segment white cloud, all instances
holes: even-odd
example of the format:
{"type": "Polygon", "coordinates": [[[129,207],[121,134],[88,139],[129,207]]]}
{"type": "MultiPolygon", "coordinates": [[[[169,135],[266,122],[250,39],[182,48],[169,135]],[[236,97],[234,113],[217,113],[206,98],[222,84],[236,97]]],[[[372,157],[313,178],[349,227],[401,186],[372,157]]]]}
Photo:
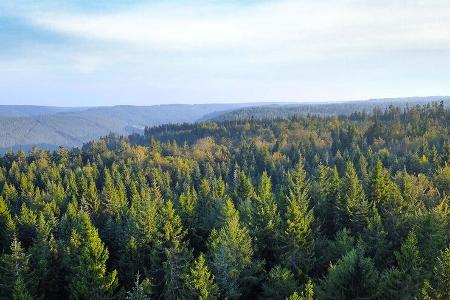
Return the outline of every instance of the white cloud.
{"type": "Polygon", "coordinates": [[[167,3],[136,8],[126,11],[101,14],[97,13],[84,14],[69,12],[58,12],[35,14],[31,19],[36,25],[59,32],[95,41],[111,42],[138,48],[145,48],[164,51],[191,51],[202,52],[240,51],[244,55],[266,58],[308,59],[318,57],[355,54],[380,51],[425,49],[438,47],[446,50],[450,49],[450,1],[377,1],[377,4],[362,4],[363,2],[374,3],[370,1],[354,1],[350,0],[332,1],[283,0],[250,5],[192,3],[188,5],[178,2],[171,4],[167,3]]]}
{"type": "Polygon", "coordinates": [[[45,5],[40,2],[32,7],[16,5],[17,1],[11,1],[10,7],[2,11],[33,24],[37,32],[56,32],[59,39],[54,43],[39,42],[38,36],[10,55],[0,58],[0,69],[4,70],[0,77],[0,88],[3,92],[3,100],[10,96],[16,99],[42,94],[50,99],[73,99],[91,105],[103,99],[119,104],[128,103],[226,101],[317,99],[348,99],[416,95],[449,94],[450,40],[450,0],[278,0],[250,1],[243,4],[238,1],[176,0],[141,6],[123,6],[105,11],[75,8],[64,5],[45,5]],[[34,89],[22,89],[27,83],[34,89]]]}

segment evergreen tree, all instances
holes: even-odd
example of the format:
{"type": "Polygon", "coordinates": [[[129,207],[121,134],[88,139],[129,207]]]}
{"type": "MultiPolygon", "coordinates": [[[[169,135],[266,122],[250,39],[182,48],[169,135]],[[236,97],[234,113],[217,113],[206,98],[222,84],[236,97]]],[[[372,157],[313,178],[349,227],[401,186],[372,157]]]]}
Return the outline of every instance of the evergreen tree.
{"type": "Polygon", "coordinates": [[[38,295],[43,295],[49,298],[53,295],[58,295],[58,284],[56,280],[57,274],[56,262],[57,250],[56,242],[51,232],[51,229],[49,225],[45,220],[43,215],[41,213],[36,225],[36,236],[30,249],[30,267],[33,279],[33,287],[37,292],[38,295]]]}
{"type": "Polygon", "coordinates": [[[29,291],[27,283],[28,283],[30,278],[29,269],[29,257],[22,248],[20,242],[14,235],[10,248],[11,254],[2,254],[0,258],[0,296],[6,299],[12,296],[13,298],[18,299],[22,296],[26,299],[30,299],[29,291]]]}
{"type": "Polygon", "coordinates": [[[248,225],[249,229],[254,234],[256,230],[255,218],[256,210],[257,195],[254,187],[252,183],[250,178],[242,170],[238,176],[234,194],[235,200],[243,222],[248,225]]]}
{"type": "Polygon", "coordinates": [[[305,288],[305,290],[299,294],[298,292],[294,292],[293,294],[288,297],[286,297],[286,300],[313,300],[314,298],[314,288],[313,284],[311,280],[309,280],[306,285],[305,288]]]}
{"type": "Polygon", "coordinates": [[[382,269],[387,265],[389,265],[391,262],[389,255],[391,244],[388,239],[382,220],[375,205],[373,205],[370,214],[368,221],[367,227],[364,231],[362,235],[364,241],[366,245],[366,253],[372,257],[375,261],[375,265],[382,269]]]}
{"type": "Polygon", "coordinates": [[[368,214],[368,203],[365,198],[363,188],[358,179],[352,162],[347,162],[344,178],[342,179],[341,194],[337,203],[337,206],[341,227],[349,227],[355,235],[361,232],[366,225],[368,214]]]}
{"type": "Polygon", "coordinates": [[[223,227],[218,230],[214,229],[211,233],[208,243],[209,260],[211,261],[211,267],[222,296],[232,299],[237,299],[242,295],[244,288],[243,284],[247,276],[252,275],[252,262],[254,253],[253,251],[251,238],[248,229],[240,223],[239,215],[231,200],[227,199],[223,209],[224,211],[225,221],[223,227]]]}
{"type": "Polygon", "coordinates": [[[218,295],[218,288],[213,279],[213,277],[209,270],[204,257],[201,253],[190,270],[190,272],[187,278],[187,284],[191,294],[194,299],[204,300],[208,300],[217,299],[218,295]]]}
{"type": "Polygon", "coordinates": [[[162,228],[159,229],[157,243],[154,256],[154,263],[157,273],[155,280],[161,280],[161,282],[154,282],[159,285],[162,296],[166,299],[178,299],[188,292],[185,281],[185,277],[187,276],[192,259],[192,254],[185,239],[186,233],[182,225],[180,217],[176,214],[172,201],[167,201],[162,212],[162,228]]]}
{"type": "Polygon", "coordinates": [[[261,253],[261,257],[266,260],[266,263],[270,265],[275,261],[276,245],[279,244],[281,219],[278,211],[278,207],[272,192],[270,177],[267,174],[267,172],[263,172],[260,182],[255,214],[255,225],[256,229],[255,236],[257,250],[261,253]]]}
{"type": "Polygon", "coordinates": [[[286,219],[287,221],[285,235],[284,233],[285,244],[283,247],[283,255],[285,266],[294,271],[295,276],[307,274],[311,269],[314,263],[313,254],[314,256],[314,239],[312,229],[314,218],[313,210],[310,209],[309,184],[306,179],[306,174],[303,167],[303,163],[301,161],[295,168],[288,178],[288,190],[287,201],[288,205],[286,213],[286,219]]]}
{"type": "Polygon", "coordinates": [[[149,300],[151,299],[150,295],[151,293],[151,283],[148,279],[144,279],[141,283],[139,272],[136,276],[136,279],[133,287],[132,290],[127,292],[126,299],[129,300],[149,300]]]}
{"type": "Polygon", "coordinates": [[[437,260],[437,262],[433,270],[432,281],[434,287],[433,291],[436,298],[437,299],[441,300],[450,298],[450,244],[449,247],[445,248],[441,253],[437,260]]]}
{"type": "Polygon", "coordinates": [[[109,255],[109,251],[101,240],[97,230],[91,223],[89,216],[86,212],[80,211],[76,216],[79,223],[79,228],[73,228],[68,243],[67,253],[70,265],[68,267],[70,271],[69,285],[70,297],[74,299],[102,299],[112,296],[117,286],[117,273],[115,270],[111,272],[107,272],[106,265],[109,255]]]}
{"type": "Polygon", "coordinates": [[[16,280],[12,294],[12,299],[15,300],[31,300],[33,299],[30,295],[25,285],[23,278],[20,275],[16,280]]]}
{"type": "Polygon", "coordinates": [[[377,299],[379,274],[370,258],[364,256],[364,251],[363,247],[360,243],[356,248],[349,252],[334,265],[331,265],[327,276],[321,282],[318,292],[319,298],[328,299],[377,299]]]}
{"type": "Polygon", "coordinates": [[[263,286],[263,290],[262,299],[284,299],[295,292],[298,288],[298,285],[294,277],[293,273],[289,270],[278,265],[271,269],[268,275],[268,279],[263,286]]]}
{"type": "Polygon", "coordinates": [[[336,205],[339,201],[339,193],[341,184],[338,172],[336,166],[332,169],[319,164],[319,174],[318,178],[319,190],[319,198],[315,210],[317,217],[320,221],[322,232],[328,237],[332,237],[338,228],[336,217],[337,214],[336,209],[336,205]]]}
{"type": "Polygon", "coordinates": [[[15,225],[12,218],[8,207],[2,196],[0,196],[0,249],[6,249],[8,245],[10,245],[13,235],[15,231],[15,225]]]}
{"type": "Polygon", "coordinates": [[[395,256],[397,260],[398,268],[394,268],[387,271],[383,278],[382,290],[383,296],[388,298],[392,297],[404,299],[411,299],[419,295],[423,280],[423,275],[422,271],[423,265],[423,261],[420,255],[417,243],[417,239],[414,232],[410,232],[407,239],[403,243],[399,252],[395,252],[395,256]]]}

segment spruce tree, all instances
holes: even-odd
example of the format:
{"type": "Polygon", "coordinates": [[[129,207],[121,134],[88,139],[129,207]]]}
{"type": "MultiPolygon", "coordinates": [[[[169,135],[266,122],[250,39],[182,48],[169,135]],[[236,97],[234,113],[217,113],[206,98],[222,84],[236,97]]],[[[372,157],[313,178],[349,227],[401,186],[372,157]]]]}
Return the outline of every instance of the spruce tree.
{"type": "Polygon", "coordinates": [[[0,196],[0,250],[5,249],[9,246],[13,237],[13,235],[15,231],[15,225],[14,223],[8,207],[2,196],[0,196]]]}
{"type": "Polygon", "coordinates": [[[288,175],[288,186],[286,220],[286,229],[284,234],[283,258],[285,266],[294,271],[294,274],[299,277],[308,273],[313,267],[314,263],[314,239],[312,230],[312,226],[314,219],[314,215],[313,211],[310,207],[309,184],[306,178],[306,174],[303,167],[303,163],[301,161],[295,168],[293,172],[288,175]]]}
{"type": "Polygon", "coordinates": [[[339,214],[339,218],[341,227],[346,227],[352,230],[355,235],[361,232],[366,225],[368,214],[369,206],[364,194],[363,188],[359,181],[352,162],[347,162],[344,176],[341,183],[341,192],[337,206],[339,214]]]}
{"type": "Polygon", "coordinates": [[[434,292],[437,299],[442,300],[446,299],[450,299],[450,244],[448,247],[441,251],[436,264],[433,270],[432,281],[434,288],[434,292]]]}
{"type": "Polygon", "coordinates": [[[406,299],[410,299],[419,296],[423,281],[423,260],[420,255],[417,243],[417,239],[414,232],[410,232],[406,240],[402,243],[400,251],[395,253],[396,261],[397,259],[398,268],[393,268],[389,270],[383,275],[381,291],[383,296],[388,298],[392,297],[406,299]]]}
{"type": "Polygon", "coordinates": [[[12,296],[13,298],[18,299],[17,297],[24,296],[24,299],[30,299],[29,288],[30,277],[29,268],[29,255],[27,255],[21,245],[20,241],[14,236],[10,246],[10,254],[5,253],[1,255],[0,260],[0,297],[7,299],[12,296]]]}
{"type": "Polygon", "coordinates": [[[70,297],[74,299],[101,299],[111,297],[114,293],[117,286],[117,271],[108,272],[106,268],[106,264],[109,257],[109,251],[99,237],[98,230],[92,225],[89,217],[86,212],[81,211],[77,213],[77,217],[79,224],[79,228],[72,230],[68,244],[68,253],[70,265],[68,267],[70,271],[69,285],[70,297]]]}
{"type": "Polygon", "coordinates": [[[230,199],[227,199],[223,208],[223,215],[225,216],[224,225],[218,230],[213,229],[208,242],[208,256],[211,263],[212,270],[222,296],[232,299],[237,299],[242,295],[244,287],[241,285],[246,276],[252,275],[253,250],[251,237],[247,228],[240,223],[239,214],[230,199]]]}
{"type": "Polygon", "coordinates": [[[364,248],[360,243],[356,248],[349,252],[334,265],[330,266],[328,274],[321,282],[319,287],[318,294],[320,299],[377,299],[378,289],[379,274],[374,265],[372,260],[364,255],[364,248]]]}
{"type": "Polygon", "coordinates": [[[266,281],[263,285],[262,299],[284,299],[295,292],[298,288],[298,284],[294,277],[294,274],[290,270],[283,267],[278,265],[271,269],[268,275],[268,279],[266,281]]]}
{"type": "Polygon", "coordinates": [[[133,286],[132,290],[128,291],[126,296],[126,300],[149,300],[151,299],[150,294],[151,296],[151,283],[149,279],[145,279],[142,281],[140,281],[140,276],[139,272],[136,276],[136,279],[133,286]]]}
{"type": "Polygon", "coordinates": [[[189,270],[192,260],[192,254],[185,239],[187,233],[183,228],[180,217],[176,214],[172,201],[167,201],[162,212],[162,222],[158,232],[157,241],[154,257],[154,268],[156,268],[157,273],[155,277],[155,284],[159,285],[161,295],[166,299],[178,299],[188,292],[185,280],[189,270]]]}
{"type": "Polygon", "coordinates": [[[266,171],[262,174],[258,191],[258,195],[255,214],[255,235],[257,251],[261,254],[261,258],[265,259],[267,264],[271,266],[274,262],[276,255],[276,246],[279,242],[281,236],[280,231],[281,220],[279,215],[277,203],[275,202],[275,198],[272,192],[271,184],[271,180],[266,171]]]}
{"type": "Polygon", "coordinates": [[[194,299],[205,300],[212,300],[218,298],[218,288],[214,280],[212,275],[209,270],[204,257],[201,253],[190,270],[190,271],[187,277],[187,283],[190,294],[194,299]]]}
{"type": "Polygon", "coordinates": [[[328,237],[332,237],[338,228],[336,205],[339,201],[339,193],[341,184],[338,172],[336,167],[332,168],[326,167],[322,165],[319,165],[319,173],[318,178],[319,190],[317,204],[315,208],[316,217],[320,223],[322,232],[328,237]]]}

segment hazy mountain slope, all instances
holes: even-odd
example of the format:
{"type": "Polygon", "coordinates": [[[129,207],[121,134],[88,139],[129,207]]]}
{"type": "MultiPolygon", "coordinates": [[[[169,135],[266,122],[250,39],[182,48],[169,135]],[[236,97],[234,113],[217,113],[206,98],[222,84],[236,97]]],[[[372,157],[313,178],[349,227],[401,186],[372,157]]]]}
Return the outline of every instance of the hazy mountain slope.
{"type": "Polygon", "coordinates": [[[181,105],[129,106],[82,108],[49,107],[37,106],[0,106],[0,152],[4,152],[9,149],[15,150],[20,149],[28,150],[34,145],[39,145],[44,148],[53,149],[61,145],[70,147],[77,146],[110,133],[124,134],[143,131],[144,127],[172,123],[189,123],[211,119],[219,121],[252,118],[282,118],[295,114],[347,114],[354,111],[371,110],[375,107],[385,107],[393,103],[400,106],[412,105],[444,100],[447,106],[450,102],[450,97],[426,97],[424,98],[383,99],[377,100],[319,104],[310,103],[298,104],[282,104],[264,103],[181,105]]]}
{"type": "Polygon", "coordinates": [[[256,107],[247,107],[223,113],[214,112],[204,116],[202,120],[226,121],[246,119],[251,118],[260,119],[285,118],[289,116],[296,115],[316,114],[319,115],[338,115],[349,114],[353,112],[363,111],[370,112],[376,107],[383,109],[390,105],[394,105],[399,107],[403,107],[434,102],[438,102],[443,101],[446,106],[450,106],[450,97],[415,97],[411,98],[376,99],[363,101],[357,101],[334,103],[309,103],[299,104],[277,105],[271,105],[256,107]]]}
{"type": "Polygon", "coordinates": [[[195,122],[207,114],[218,111],[242,108],[254,104],[212,104],[210,105],[163,105],[142,107],[138,106],[126,106],[100,107],[84,109],[58,108],[36,107],[36,111],[32,112],[32,107],[16,107],[12,106],[4,107],[0,106],[0,110],[20,113],[30,115],[34,112],[34,116],[20,117],[10,117],[0,116],[0,151],[23,148],[27,149],[36,144],[43,145],[51,149],[59,145],[72,146],[79,146],[86,142],[112,132],[119,134],[124,134],[137,131],[142,131],[145,126],[151,126],[169,123],[195,122]],[[42,115],[39,113],[47,113],[42,115]]]}
{"type": "Polygon", "coordinates": [[[0,117],[27,117],[43,115],[50,115],[65,112],[72,112],[85,110],[90,108],[82,107],[58,107],[44,106],[22,105],[0,105],[0,117]]]}

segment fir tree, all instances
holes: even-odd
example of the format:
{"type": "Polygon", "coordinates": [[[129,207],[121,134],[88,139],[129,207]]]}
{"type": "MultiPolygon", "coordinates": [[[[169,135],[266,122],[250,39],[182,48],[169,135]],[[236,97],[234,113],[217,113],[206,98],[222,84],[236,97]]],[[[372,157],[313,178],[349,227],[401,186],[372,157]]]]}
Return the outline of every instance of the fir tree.
{"type": "Polygon", "coordinates": [[[341,227],[349,227],[355,235],[361,232],[366,225],[368,214],[368,203],[365,198],[363,188],[358,179],[352,162],[348,162],[346,166],[344,178],[342,180],[341,192],[337,206],[338,209],[341,227]]]}
{"type": "Polygon", "coordinates": [[[255,228],[256,226],[255,235],[257,250],[261,253],[261,257],[270,265],[275,261],[276,246],[279,242],[280,236],[280,226],[281,221],[276,202],[272,191],[270,178],[265,171],[263,172],[260,183],[258,193],[255,216],[255,228]]]}
{"type": "Polygon", "coordinates": [[[208,255],[215,278],[220,290],[221,294],[225,297],[232,299],[238,299],[243,292],[243,288],[240,284],[246,275],[250,275],[254,253],[253,251],[251,238],[248,229],[240,223],[239,215],[231,200],[227,199],[223,209],[225,218],[223,227],[218,230],[214,229],[211,233],[208,243],[208,255]]]}
{"type": "Polygon", "coordinates": [[[111,272],[107,272],[106,265],[109,255],[109,251],[99,237],[97,229],[91,223],[89,217],[86,212],[81,211],[76,215],[81,226],[77,229],[73,229],[70,238],[68,245],[68,254],[70,258],[71,265],[67,267],[71,270],[70,277],[70,296],[74,299],[100,299],[112,296],[117,286],[117,273],[115,270],[111,272]]]}
{"type": "Polygon", "coordinates": [[[336,299],[377,299],[379,274],[370,258],[364,256],[364,251],[363,247],[360,243],[356,248],[349,252],[334,265],[330,266],[328,274],[322,281],[320,284],[318,293],[319,297],[325,299],[329,298],[336,299]]]}
{"type": "Polygon", "coordinates": [[[309,184],[306,179],[306,175],[302,163],[299,163],[288,177],[288,190],[287,201],[288,205],[286,213],[286,219],[287,221],[285,235],[284,233],[285,244],[283,248],[283,256],[285,265],[294,272],[296,276],[307,274],[311,269],[313,265],[314,245],[314,241],[312,229],[314,218],[313,210],[309,206],[310,199],[309,196],[309,184]]]}
{"type": "Polygon", "coordinates": [[[162,213],[162,228],[159,229],[154,261],[155,267],[159,274],[154,278],[162,280],[161,282],[154,282],[160,286],[161,294],[165,299],[177,299],[187,293],[187,287],[184,278],[187,276],[192,259],[192,254],[185,239],[186,233],[182,225],[180,217],[176,214],[172,201],[167,201],[162,213]]]}
{"type": "Polygon", "coordinates": [[[204,300],[208,300],[217,299],[218,295],[218,288],[213,279],[213,277],[209,270],[204,257],[201,253],[190,270],[189,276],[188,274],[187,279],[187,284],[190,291],[191,296],[195,299],[204,300]]]}

